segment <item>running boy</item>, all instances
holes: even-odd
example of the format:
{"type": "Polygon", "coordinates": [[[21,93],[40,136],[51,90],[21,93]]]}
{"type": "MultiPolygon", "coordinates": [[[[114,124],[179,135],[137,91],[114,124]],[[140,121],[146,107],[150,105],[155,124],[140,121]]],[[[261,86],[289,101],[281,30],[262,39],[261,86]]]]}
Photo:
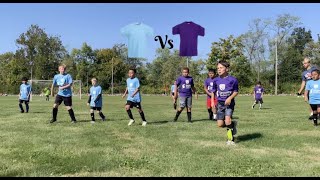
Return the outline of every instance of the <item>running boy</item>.
{"type": "Polygon", "coordinates": [[[254,100],[254,105],[253,103],[252,108],[253,110],[255,106],[258,102],[259,104],[259,111],[261,108],[263,103],[263,99],[261,98],[263,98],[264,88],[261,86],[261,82],[259,81],[254,88],[254,96],[253,94],[254,100]]]}
{"type": "Polygon", "coordinates": [[[87,103],[88,107],[90,104],[90,111],[91,119],[91,123],[95,123],[94,110],[97,110],[99,114],[100,118],[101,116],[102,121],[105,121],[105,117],[101,110],[102,108],[102,90],[101,86],[97,84],[97,80],[96,78],[92,78],[91,80],[92,86],[90,89],[90,95],[87,103]]]}
{"type": "Polygon", "coordinates": [[[215,70],[213,69],[209,69],[208,72],[208,77],[204,82],[204,89],[207,95],[207,100],[206,105],[207,103],[207,108],[209,115],[209,120],[216,120],[217,112],[217,102],[218,102],[216,97],[215,97],[213,102],[211,102],[211,95],[213,87],[213,83],[215,76],[215,70]]]}
{"type": "Polygon", "coordinates": [[[31,86],[27,83],[28,81],[29,80],[25,77],[23,77],[22,80],[22,84],[20,86],[19,98],[19,102],[20,112],[23,113],[25,112],[23,108],[22,104],[25,103],[26,109],[26,113],[30,112],[29,111],[29,103],[31,91],[31,86]]]}
{"type": "Polygon", "coordinates": [[[140,86],[139,79],[135,77],[136,71],[136,69],[132,68],[130,68],[128,74],[129,78],[126,80],[127,86],[127,87],[122,97],[123,98],[125,97],[128,92],[127,102],[125,106],[125,108],[130,119],[128,125],[129,126],[131,126],[135,121],[133,117],[132,113],[130,109],[134,107],[136,107],[142,119],[142,126],[146,126],[147,122],[145,118],[141,105],[140,86]]]}
{"type": "Polygon", "coordinates": [[[312,80],[307,81],[304,96],[305,101],[307,102],[309,101],[310,106],[313,112],[313,116],[312,118],[314,122],[314,126],[317,126],[317,123],[318,117],[320,113],[320,82],[319,80],[320,70],[316,69],[311,72],[312,78],[312,80]]]}
{"type": "Polygon", "coordinates": [[[237,131],[237,122],[231,120],[232,115],[234,110],[235,103],[235,99],[234,99],[238,94],[238,81],[235,77],[231,76],[228,74],[229,68],[230,66],[228,62],[224,61],[219,61],[217,66],[218,74],[219,76],[214,79],[213,84],[213,89],[211,95],[212,99],[213,97],[213,100],[216,95],[218,100],[217,113],[217,121],[218,127],[222,127],[226,126],[227,128],[227,145],[233,145],[234,143],[234,135],[236,135],[237,131]]]}
{"type": "Polygon", "coordinates": [[[72,108],[72,93],[71,88],[73,81],[71,75],[66,73],[66,66],[64,65],[60,65],[58,69],[59,69],[59,74],[57,74],[54,76],[53,83],[51,87],[51,94],[53,97],[53,90],[54,86],[58,86],[59,88],[58,94],[56,96],[55,101],[53,106],[52,115],[52,120],[49,122],[52,123],[58,120],[57,119],[58,108],[59,106],[62,102],[63,101],[65,106],[68,111],[71,118],[71,122],[74,123],[76,123],[76,118],[75,120],[74,112],[72,108]]]}
{"type": "Polygon", "coordinates": [[[180,107],[178,111],[177,109],[176,115],[174,119],[174,122],[176,122],[179,116],[185,107],[187,107],[187,112],[188,122],[191,123],[192,123],[191,118],[192,98],[192,93],[195,93],[196,95],[196,99],[198,99],[198,97],[196,93],[196,90],[194,86],[193,78],[190,76],[189,75],[189,69],[190,68],[186,67],[182,69],[182,76],[181,76],[176,80],[175,91],[175,98],[177,98],[178,90],[179,92],[179,97],[180,107]]]}

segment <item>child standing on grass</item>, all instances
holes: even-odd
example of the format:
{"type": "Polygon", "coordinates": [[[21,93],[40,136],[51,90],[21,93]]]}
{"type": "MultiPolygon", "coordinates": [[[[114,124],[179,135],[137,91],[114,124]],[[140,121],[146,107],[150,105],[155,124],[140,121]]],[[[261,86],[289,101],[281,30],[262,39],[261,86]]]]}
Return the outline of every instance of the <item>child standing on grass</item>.
{"type": "Polygon", "coordinates": [[[90,89],[90,95],[87,103],[88,107],[90,104],[90,111],[91,119],[91,123],[95,123],[94,110],[97,110],[99,114],[100,118],[101,116],[102,121],[105,121],[105,117],[101,110],[102,108],[102,90],[101,86],[97,84],[97,80],[96,78],[92,78],[91,80],[92,86],[90,89]]]}
{"type": "Polygon", "coordinates": [[[262,99],[263,97],[264,89],[261,85],[261,82],[259,81],[254,88],[254,105],[253,103],[252,108],[253,110],[255,106],[258,102],[259,104],[259,111],[261,108],[263,103],[263,99],[262,99]]]}
{"type": "Polygon", "coordinates": [[[217,68],[218,74],[219,76],[214,79],[213,84],[213,89],[211,95],[212,101],[216,96],[218,100],[217,113],[217,121],[218,127],[222,127],[226,126],[227,128],[227,145],[234,145],[234,135],[236,135],[237,131],[237,122],[231,120],[232,115],[234,110],[235,103],[235,99],[234,99],[238,94],[238,81],[235,77],[231,76],[228,74],[229,68],[230,66],[228,62],[224,61],[219,61],[218,64],[217,68]]]}
{"type": "Polygon", "coordinates": [[[178,96],[178,90],[179,92],[179,97],[180,107],[178,111],[177,109],[176,115],[174,119],[174,122],[176,122],[179,116],[185,107],[187,107],[187,112],[188,122],[191,123],[192,123],[191,118],[192,98],[192,93],[195,93],[196,95],[196,99],[198,99],[198,97],[196,93],[196,90],[194,86],[193,78],[190,76],[189,75],[189,68],[185,67],[182,71],[182,76],[181,76],[176,80],[175,91],[175,100],[178,96]]]}
{"type": "Polygon", "coordinates": [[[204,89],[207,95],[207,101],[206,101],[208,113],[209,113],[209,120],[216,120],[217,112],[217,98],[214,98],[213,102],[211,102],[211,95],[213,87],[213,82],[215,77],[215,73],[214,69],[209,69],[208,72],[208,78],[205,80],[204,85],[204,89]]]}
{"type": "Polygon", "coordinates": [[[173,106],[176,111],[177,103],[177,98],[174,96],[175,90],[176,81],[174,81],[174,82],[171,86],[171,96],[173,100],[173,106]]]}
{"type": "Polygon", "coordinates": [[[25,112],[23,108],[22,104],[25,103],[26,109],[26,113],[30,112],[29,111],[29,103],[31,91],[31,86],[27,83],[28,79],[25,77],[23,77],[22,80],[22,84],[20,85],[19,100],[19,104],[20,112],[23,113],[25,112]]]}
{"type": "Polygon", "coordinates": [[[315,126],[319,125],[317,123],[318,117],[320,113],[320,82],[319,80],[320,70],[316,69],[311,72],[312,78],[312,80],[307,81],[304,96],[305,102],[309,102],[311,108],[313,112],[313,116],[312,118],[314,123],[314,127],[315,126]]]}
{"type": "Polygon", "coordinates": [[[127,102],[125,106],[125,108],[130,119],[128,125],[129,126],[131,126],[135,121],[132,114],[131,109],[131,108],[136,107],[142,119],[142,126],[146,126],[147,122],[145,118],[141,105],[140,86],[139,79],[135,77],[136,71],[136,69],[132,68],[130,68],[128,74],[129,78],[126,80],[127,86],[127,87],[122,97],[123,98],[125,97],[128,92],[127,102]]]}

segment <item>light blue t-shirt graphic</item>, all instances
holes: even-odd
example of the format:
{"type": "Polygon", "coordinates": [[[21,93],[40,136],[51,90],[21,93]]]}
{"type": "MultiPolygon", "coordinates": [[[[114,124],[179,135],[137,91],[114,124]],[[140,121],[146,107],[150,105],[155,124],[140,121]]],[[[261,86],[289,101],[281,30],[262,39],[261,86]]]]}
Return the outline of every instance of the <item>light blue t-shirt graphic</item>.
{"type": "Polygon", "coordinates": [[[136,77],[132,79],[130,78],[127,79],[127,83],[128,95],[127,100],[129,101],[136,102],[140,102],[141,100],[140,96],[140,92],[137,92],[134,97],[131,97],[133,93],[134,93],[136,89],[140,87],[140,84],[138,78],[136,78],[136,77]]]}
{"type": "Polygon", "coordinates": [[[175,86],[176,85],[171,85],[171,92],[174,92],[175,86]]]}
{"type": "Polygon", "coordinates": [[[92,107],[102,107],[102,95],[96,103],[94,102],[100,93],[101,94],[102,94],[102,90],[101,86],[92,86],[90,89],[90,94],[91,98],[90,105],[92,107]]]}
{"type": "MultiPolygon", "coordinates": [[[[73,81],[71,76],[70,74],[66,74],[60,75],[62,74],[58,74],[54,76],[53,83],[54,86],[60,86],[58,87],[64,86],[68,84],[72,84],[73,81]]],[[[72,94],[71,87],[67,88],[66,88],[62,90],[59,89],[58,94],[59,95],[64,97],[68,97],[72,96],[72,94]]]]}
{"type": "Polygon", "coordinates": [[[133,23],[126,26],[121,29],[121,33],[122,35],[127,37],[128,39],[128,57],[131,58],[146,58],[147,40],[147,39],[149,36],[153,36],[154,32],[152,28],[149,26],[145,24],[141,23],[133,23]]]}
{"type": "Polygon", "coordinates": [[[309,92],[309,104],[320,104],[320,80],[308,80],[306,86],[306,90],[310,91],[309,92]]]}
{"type": "Polygon", "coordinates": [[[22,100],[29,100],[28,95],[30,94],[31,90],[31,86],[28,84],[21,84],[20,87],[20,95],[19,99],[22,100]]]}

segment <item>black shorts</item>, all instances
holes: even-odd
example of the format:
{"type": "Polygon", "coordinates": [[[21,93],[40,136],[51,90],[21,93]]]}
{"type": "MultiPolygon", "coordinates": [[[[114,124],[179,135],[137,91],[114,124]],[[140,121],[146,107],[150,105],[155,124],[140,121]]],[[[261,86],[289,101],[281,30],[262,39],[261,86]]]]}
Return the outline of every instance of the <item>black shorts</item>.
{"type": "Polygon", "coordinates": [[[29,100],[23,100],[19,99],[19,103],[23,104],[22,103],[28,104],[29,102],[29,100]]]}
{"type": "Polygon", "coordinates": [[[71,97],[66,97],[58,95],[56,95],[55,101],[55,105],[56,104],[60,105],[62,102],[63,101],[65,106],[72,106],[72,97],[70,96],[71,97]]]}
{"type": "Polygon", "coordinates": [[[260,104],[263,104],[263,99],[262,98],[260,99],[255,99],[255,102],[256,104],[260,102],[260,104]]]}
{"type": "Polygon", "coordinates": [[[92,107],[91,105],[90,109],[94,110],[101,111],[102,108],[100,107],[92,107]]]}
{"type": "Polygon", "coordinates": [[[138,102],[127,101],[126,105],[130,105],[130,108],[137,107],[135,108],[141,109],[142,107],[141,108],[141,104],[142,103],[138,102]]]}
{"type": "Polygon", "coordinates": [[[313,111],[317,111],[317,108],[320,108],[320,104],[310,104],[310,106],[313,111]]]}

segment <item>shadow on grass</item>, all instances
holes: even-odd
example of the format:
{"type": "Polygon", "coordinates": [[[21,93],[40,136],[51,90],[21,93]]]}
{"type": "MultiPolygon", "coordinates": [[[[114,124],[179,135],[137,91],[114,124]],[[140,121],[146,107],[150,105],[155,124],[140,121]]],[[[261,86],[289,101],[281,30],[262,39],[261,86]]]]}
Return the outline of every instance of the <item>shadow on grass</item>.
{"type": "Polygon", "coordinates": [[[31,114],[36,113],[34,114],[43,113],[47,113],[49,112],[41,111],[31,111],[27,113],[28,115],[28,113],[31,114]]]}
{"type": "Polygon", "coordinates": [[[263,137],[262,136],[262,134],[260,133],[253,133],[249,134],[241,135],[235,138],[236,142],[239,142],[251,140],[259,138],[263,137]]]}
{"type": "Polygon", "coordinates": [[[163,121],[158,121],[152,122],[148,122],[148,124],[162,124],[172,122],[170,121],[167,120],[163,121]]]}
{"type": "Polygon", "coordinates": [[[271,109],[273,108],[263,107],[260,109],[271,109]]]}

